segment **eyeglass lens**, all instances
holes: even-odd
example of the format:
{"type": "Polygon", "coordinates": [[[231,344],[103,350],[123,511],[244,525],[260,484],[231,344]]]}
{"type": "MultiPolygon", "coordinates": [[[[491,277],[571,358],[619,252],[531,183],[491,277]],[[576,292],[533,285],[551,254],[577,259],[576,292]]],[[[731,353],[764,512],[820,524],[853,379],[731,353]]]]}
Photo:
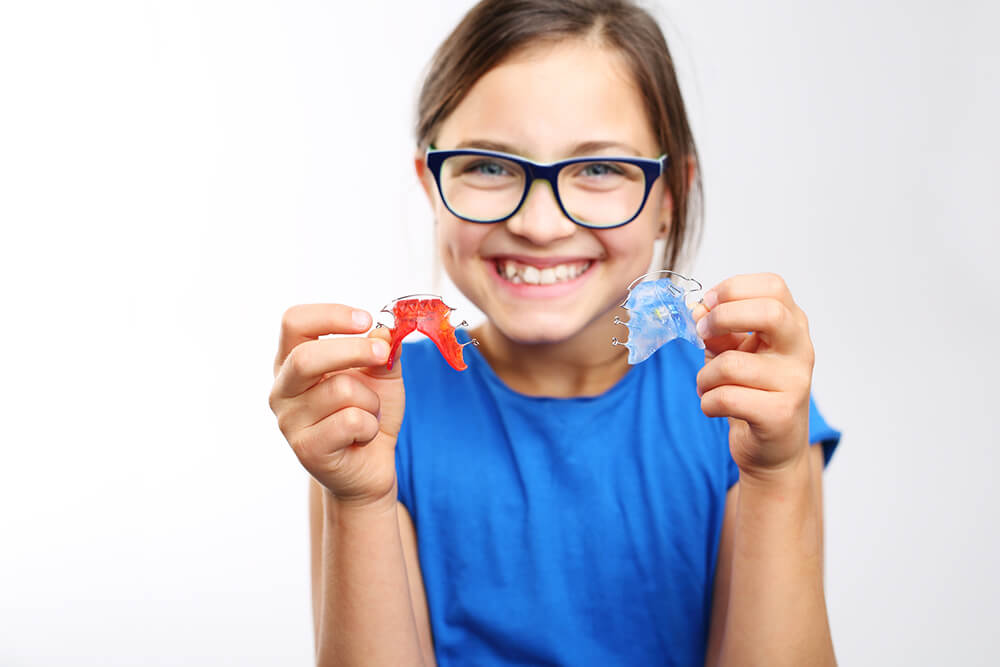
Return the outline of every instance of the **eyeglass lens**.
{"type": "MultiPolygon", "coordinates": [[[[645,174],[641,168],[633,164],[611,160],[596,159],[567,165],[558,174],[558,192],[563,205],[570,217],[578,222],[595,227],[615,226],[634,217],[642,204],[645,192],[645,174]]],[[[512,214],[524,195],[527,175],[520,165],[500,157],[477,155],[460,155],[447,158],[442,165],[440,175],[442,194],[450,209],[459,216],[478,221],[491,221],[504,218],[512,214]]]]}

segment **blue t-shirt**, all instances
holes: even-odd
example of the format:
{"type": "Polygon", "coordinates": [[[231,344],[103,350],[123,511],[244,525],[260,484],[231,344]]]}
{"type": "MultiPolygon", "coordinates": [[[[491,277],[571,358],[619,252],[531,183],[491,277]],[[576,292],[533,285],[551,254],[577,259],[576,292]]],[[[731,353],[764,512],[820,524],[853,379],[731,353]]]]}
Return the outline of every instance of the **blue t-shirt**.
{"type": "MultiPolygon", "coordinates": [[[[473,346],[465,348],[468,371],[452,371],[428,339],[406,344],[401,358],[406,391],[406,409],[396,453],[400,500],[414,519],[438,665],[704,665],[715,568],[727,489],[739,479],[728,448],[728,420],[703,415],[694,378],[704,363],[704,353],[681,339],[667,344],[601,396],[572,398],[530,397],[507,388],[473,346]]],[[[823,442],[828,462],[841,433],[829,427],[810,402],[810,442],[823,442]]]]}

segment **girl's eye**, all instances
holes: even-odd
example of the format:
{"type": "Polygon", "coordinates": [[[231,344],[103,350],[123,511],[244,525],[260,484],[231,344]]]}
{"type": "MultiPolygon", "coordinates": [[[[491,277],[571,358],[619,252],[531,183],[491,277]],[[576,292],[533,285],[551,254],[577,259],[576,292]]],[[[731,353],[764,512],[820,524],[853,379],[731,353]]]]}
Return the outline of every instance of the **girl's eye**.
{"type": "Polygon", "coordinates": [[[507,170],[503,164],[495,161],[482,160],[474,162],[467,166],[465,171],[474,175],[493,176],[502,176],[508,174],[507,170]]]}
{"type": "Polygon", "coordinates": [[[621,167],[612,162],[596,162],[594,163],[586,163],[580,171],[581,176],[592,177],[618,176],[624,173],[621,167]]]}

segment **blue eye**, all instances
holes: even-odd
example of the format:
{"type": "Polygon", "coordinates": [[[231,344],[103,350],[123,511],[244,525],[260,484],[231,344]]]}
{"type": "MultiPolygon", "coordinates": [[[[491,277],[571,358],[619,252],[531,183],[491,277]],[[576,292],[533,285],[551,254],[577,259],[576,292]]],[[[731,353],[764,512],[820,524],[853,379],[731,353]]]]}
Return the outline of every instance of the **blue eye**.
{"type": "Polygon", "coordinates": [[[467,166],[466,172],[487,176],[502,176],[506,174],[507,170],[501,162],[482,160],[473,163],[467,166]]]}
{"type": "Polygon", "coordinates": [[[595,163],[587,163],[581,171],[583,175],[596,177],[612,175],[619,175],[623,174],[623,170],[613,163],[605,162],[597,162],[595,163]]]}

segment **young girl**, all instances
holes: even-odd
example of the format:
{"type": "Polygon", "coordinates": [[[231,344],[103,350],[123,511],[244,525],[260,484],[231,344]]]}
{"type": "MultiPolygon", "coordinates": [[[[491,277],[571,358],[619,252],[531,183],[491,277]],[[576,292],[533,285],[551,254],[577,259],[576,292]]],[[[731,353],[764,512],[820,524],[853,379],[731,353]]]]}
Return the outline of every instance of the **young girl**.
{"type": "Polygon", "coordinates": [[[625,333],[613,320],[631,282],[649,269],[658,238],[666,242],[661,265],[673,268],[695,231],[688,204],[697,185],[697,157],[667,46],[649,14],[624,0],[484,0],[472,10],[439,49],[420,96],[415,168],[434,212],[437,249],[451,280],[488,318],[472,333],[480,346],[465,348],[468,371],[452,371],[429,340],[405,344],[391,371],[386,370],[388,333],[365,312],[338,304],[293,306],[284,316],[271,405],[283,433],[311,477],[312,576],[317,660],[324,665],[821,665],[834,663],[823,590],[821,472],[840,436],[826,425],[809,399],[813,356],[806,317],[779,276],[768,274],[734,276],[709,289],[693,313],[707,351],[675,340],[635,367],[610,340],[625,333]],[[537,166],[568,161],[540,176],[537,166]]]}

